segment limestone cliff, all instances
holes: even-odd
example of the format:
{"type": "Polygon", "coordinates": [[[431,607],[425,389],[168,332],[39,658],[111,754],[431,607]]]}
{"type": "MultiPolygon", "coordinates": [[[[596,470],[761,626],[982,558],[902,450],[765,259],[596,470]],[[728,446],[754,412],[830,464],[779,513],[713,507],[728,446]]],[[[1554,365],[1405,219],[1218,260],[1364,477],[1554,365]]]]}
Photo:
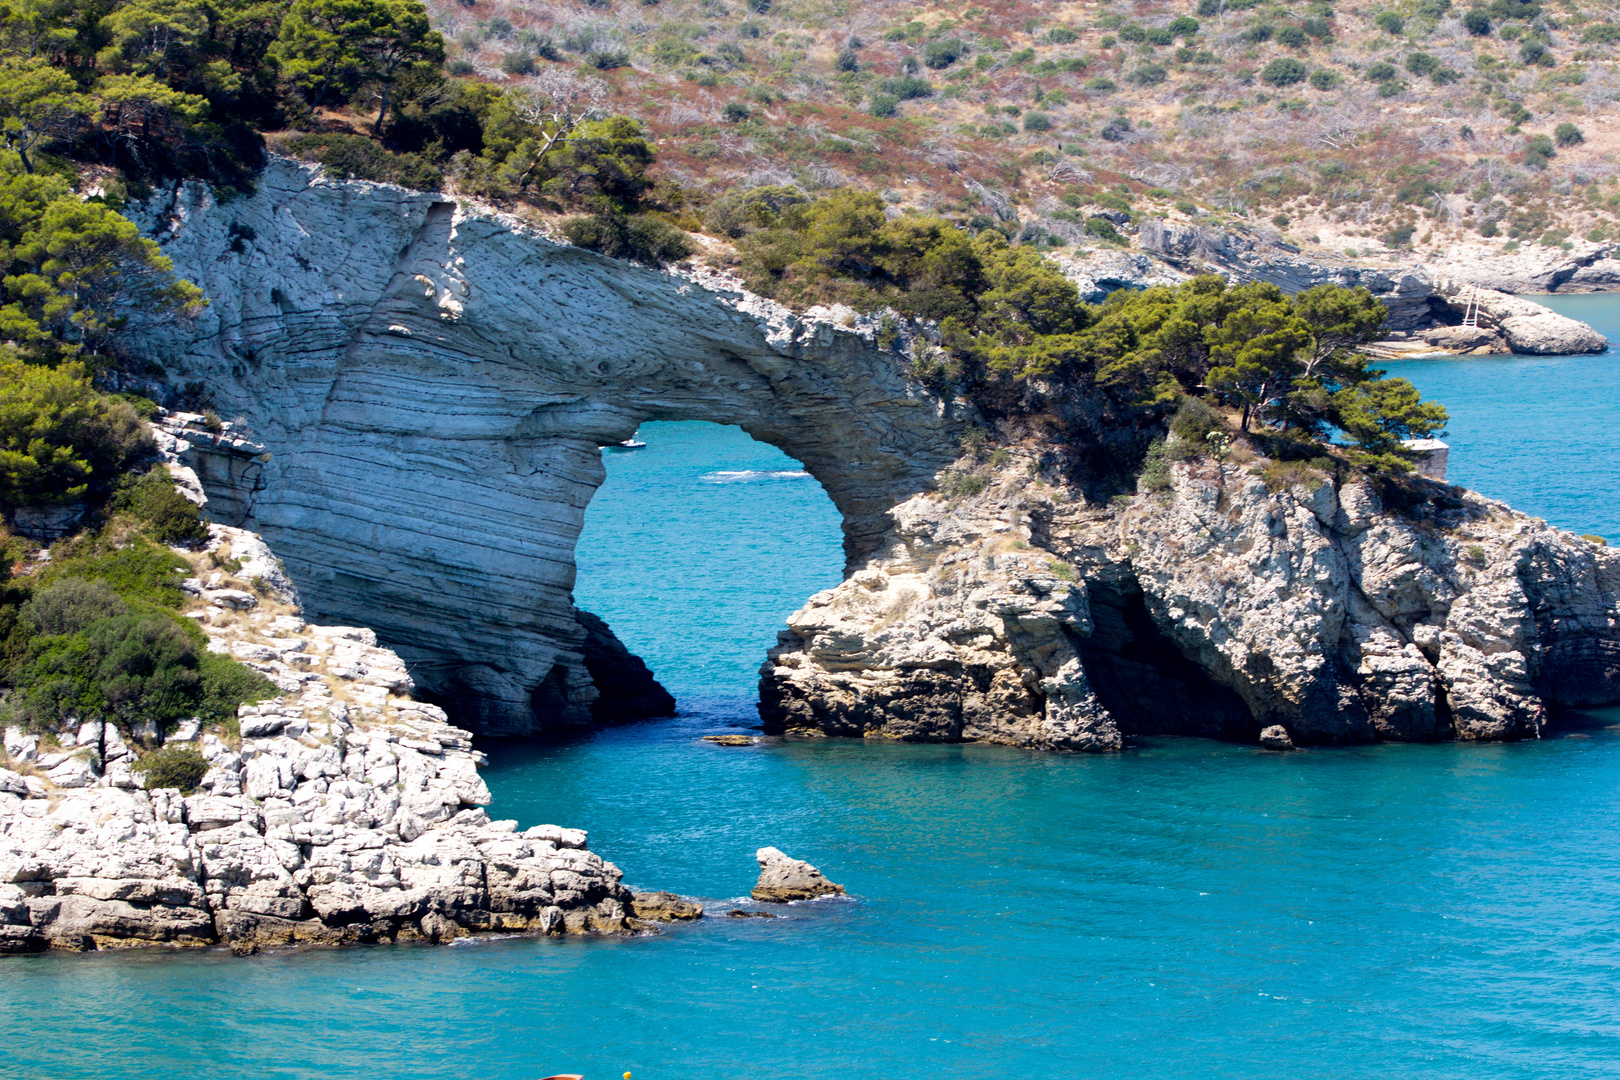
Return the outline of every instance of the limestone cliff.
{"type": "Polygon", "coordinates": [[[1006,466],[982,494],[955,498],[922,494],[897,507],[891,542],[844,584],[814,597],[795,615],[762,671],[762,711],[768,731],[797,735],[858,735],[931,740],[974,739],[1050,749],[1112,750],[1131,734],[1208,735],[1254,741],[1265,726],[1281,725],[1295,744],[1534,737],[1553,708],[1620,701],[1620,555],[1475,495],[1431,483],[1423,505],[1388,511],[1365,480],[1336,487],[1329,475],[1302,469],[1268,488],[1260,461],[1243,466],[1202,461],[1174,466],[1172,487],[1113,505],[1090,505],[1079,491],[1034,477],[1029,459],[1006,466]]]}
{"type": "Polygon", "coordinates": [[[284,559],[314,617],[373,626],[422,683],[483,733],[512,734],[646,706],[647,693],[600,703],[591,669],[626,660],[572,605],[573,547],[602,470],[598,449],[652,418],[732,422],[800,459],[843,513],[850,580],[800,611],[764,674],[761,707],[772,731],[941,739],[981,738],[1049,748],[1112,749],[1131,732],[1193,732],[1253,738],[1261,726],[1282,725],[1301,743],[1393,738],[1514,738],[1537,731],[1544,707],[1620,699],[1614,555],[1474,496],[1441,492],[1418,516],[1381,510],[1369,487],[1313,481],[1274,493],[1246,466],[1178,465],[1172,492],[1140,495],[1126,508],[1090,504],[1073,482],[1006,471],[986,494],[947,500],[934,490],[959,453],[965,403],[940,400],[908,378],[901,349],[874,318],[827,310],[798,316],[711,273],[658,273],[550,242],[510,218],[396,188],[325,181],[316,169],[276,160],[253,196],[220,205],[202,186],[183,185],[149,204],[141,221],[214,304],[196,323],[138,325],[138,337],[177,383],[199,378],[252,440],[190,431],[193,462],[224,517],[264,533],[284,559]]]}
{"type": "Polygon", "coordinates": [[[372,626],[409,666],[418,683],[483,733],[522,734],[546,725],[589,722],[598,693],[588,672],[587,635],[573,608],[574,549],[587,503],[604,476],[597,446],[625,438],[648,419],[700,419],[736,425],[802,460],[843,514],[848,555],[859,559],[881,543],[891,506],[919,490],[954,456],[957,426],[940,403],[906,380],[894,354],[874,344],[878,319],[807,319],[742,292],[719,276],[662,274],[550,242],[515,220],[390,186],[326,181],[314,168],[277,158],[259,179],[257,194],[222,204],[201,184],[165,192],[135,216],[212,302],[194,323],[136,322],[136,338],[177,385],[199,379],[252,442],[195,434],[192,460],[224,521],[261,532],[285,561],[315,619],[372,626]]]}

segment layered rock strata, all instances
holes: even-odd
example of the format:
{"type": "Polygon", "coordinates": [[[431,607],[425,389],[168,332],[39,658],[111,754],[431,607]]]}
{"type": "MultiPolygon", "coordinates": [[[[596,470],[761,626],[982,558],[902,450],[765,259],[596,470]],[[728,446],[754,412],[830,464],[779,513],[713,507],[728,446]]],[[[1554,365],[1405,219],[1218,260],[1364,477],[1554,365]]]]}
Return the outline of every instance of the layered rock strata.
{"type": "Polygon", "coordinates": [[[317,169],[276,158],[259,179],[257,194],[221,204],[205,185],[187,184],[163,194],[135,215],[185,275],[202,285],[212,304],[194,323],[132,321],[133,340],[179,384],[205,381],[217,409],[252,440],[193,438],[192,459],[223,521],[261,532],[285,561],[315,619],[369,625],[408,663],[421,685],[482,733],[514,734],[589,721],[600,693],[590,673],[590,630],[573,608],[574,550],[586,505],[604,476],[598,446],[624,439],[648,419],[697,419],[736,425],[803,461],[843,513],[847,553],[857,559],[881,544],[891,506],[926,486],[955,453],[957,424],[943,404],[906,379],[896,351],[876,344],[882,320],[845,312],[805,318],[749,294],[719,275],[658,273],[550,242],[515,219],[393,187],[324,180],[317,169]]]}
{"type": "Polygon", "coordinates": [[[240,709],[238,735],[202,732],[195,721],[180,723],[167,742],[199,750],[209,767],[194,793],[144,789],[136,754],[114,725],[93,721],[45,738],[8,728],[0,770],[0,952],[222,943],[247,953],[265,946],[411,940],[443,941],[484,932],[627,933],[648,929],[652,920],[696,917],[678,898],[654,894],[643,913],[615,867],[587,849],[585,832],[548,825],[519,830],[515,821],[492,821],[483,808],[490,801],[469,736],[435,706],[413,700],[406,665],[366,628],[306,624],[271,555],[254,534],[214,525],[212,551],[232,571],[210,570],[206,554],[187,586],[201,601],[190,614],[209,637],[209,648],[258,669],[278,686],[279,697],[240,709]]]}
{"type": "Polygon", "coordinates": [[[1109,751],[1132,735],[1200,735],[1298,745],[1537,737],[1554,709],[1620,701],[1620,554],[1474,495],[1421,480],[1431,500],[1403,511],[1384,507],[1364,480],[1336,487],[1329,475],[1298,468],[1267,486],[1264,460],[1244,466],[1203,461],[1175,465],[1169,490],[1138,495],[1124,506],[1090,504],[1076,489],[1031,478],[1033,462],[1014,462],[976,497],[920,495],[897,507],[890,543],[844,583],[814,597],[793,617],[762,671],[761,710],[768,732],[801,736],[845,735],[933,741],[980,740],[1042,749],[1109,751]]]}

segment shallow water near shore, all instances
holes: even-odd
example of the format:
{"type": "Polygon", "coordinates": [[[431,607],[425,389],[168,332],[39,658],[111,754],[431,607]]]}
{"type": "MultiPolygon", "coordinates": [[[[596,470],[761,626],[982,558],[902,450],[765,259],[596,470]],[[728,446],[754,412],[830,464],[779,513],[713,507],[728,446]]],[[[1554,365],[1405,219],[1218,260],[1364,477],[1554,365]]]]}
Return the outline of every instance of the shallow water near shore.
{"type": "MultiPolygon", "coordinates": [[[[1620,1072],[1620,709],[1588,715],[1538,744],[1390,746],[1278,754],[1199,740],[1151,740],[1113,757],[1057,756],[995,747],[773,742],[722,749],[698,737],[753,726],[754,672],[786,613],[841,576],[837,512],[793,461],[733,430],[698,424],[647,424],[647,451],[613,455],[580,546],[579,604],[602,615],[679,697],[683,714],[552,745],[491,746],[492,815],[582,827],[634,885],[702,896],[714,915],[737,906],[755,879],[752,851],[768,843],[816,863],[855,898],[787,907],[781,920],[717,918],[642,940],[497,940],[235,958],[220,952],[24,957],[0,961],[1,1077],[447,1077],[505,1080],[579,1071],[592,1080],[678,1078],[1005,1076],[1189,1078],[1598,1077],[1620,1072]]],[[[1620,411],[1613,357],[1412,361],[1388,365],[1452,407],[1453,478],[1577,530],[1620,535],[1620,474],[1596,455],[1620,411]],[[1508,428],[1528,434],[1504,441],[1470,435],[1508,428]],[[1590,462],[1583,485],[1564,485],[1566,472],[1590,462]]]]}

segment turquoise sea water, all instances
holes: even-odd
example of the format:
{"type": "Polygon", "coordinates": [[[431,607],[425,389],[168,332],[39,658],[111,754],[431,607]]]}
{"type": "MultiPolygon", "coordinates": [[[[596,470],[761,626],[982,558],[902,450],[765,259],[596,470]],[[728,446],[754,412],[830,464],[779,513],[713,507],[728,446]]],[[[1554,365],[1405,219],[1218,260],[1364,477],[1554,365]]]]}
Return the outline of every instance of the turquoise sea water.
{"type": "MultiPolygon", "coordinates": [[[[388,947],[237,958],[215,953],[17,957],[0,962],[0,1077],[443,1077],[502,1080],[581,1071],[591,1080],[814,1077],[1439,1078],[1612,1077],[1620,1068],[1620,709],[1592,715],[1553,740],[1513,746],[1393,746],[1277,754],[1198,740],[1156,740],[1109,757],[1047,755],[993,747],[876,745],[847,741],[714,748],[697,736],[753,725],[754,672],[784,615],[840,576],[838,517],[818,486],[789,460],[734,430],[696,424],[647,424],[648,451],[613,456],[580,545],[579,603],[605,617],[681,699],[681,716],[609,730],[570,743],[492,747],[494,815],[583,827],[634,886],[676,889],[726,911],[753,885],[755,848],[770,843],[819,865],[855,898],[792,906],[783,920],[715,919],[637,940],[488,940],[447,947],[388,947]]],[[[1615,534],[1620,475],[1605,461],[1566,482],[1615,433],[1614,358],[1405,361],[1400,371],[1453,408],[1453,477],[1578,529],[1615,534]]]]}
{"type": "MultiPolygon", "coordinates": [[[[1446,404],[1452,415],[1445,440],[1451,445],[1449,480],[1511,503],[1514,507],[1580,533],[1598,534],[1620,543],[1620,398],[1620,352],[1597,356],[1561,357],[1496,356],[1480,357],[1439,357],[1382,364],[1390,373],[1411,379],[1425,394],[1446,404]]],[[[1613,294],[1529,296],[1568,316],[1587,322],[1614,342],[1620,342],[1620,300],[1613,294]]]]}

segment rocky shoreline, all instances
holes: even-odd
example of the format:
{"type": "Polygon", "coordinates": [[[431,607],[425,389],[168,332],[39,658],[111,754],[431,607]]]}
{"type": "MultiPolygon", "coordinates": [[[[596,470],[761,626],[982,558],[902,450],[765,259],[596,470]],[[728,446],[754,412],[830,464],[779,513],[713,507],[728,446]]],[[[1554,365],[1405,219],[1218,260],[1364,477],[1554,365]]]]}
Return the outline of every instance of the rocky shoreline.
{"type": "MultiPolygon", "coordinates": [[[[403,662],[367,628],[311,625],[301,617],[298,595],[261,539],[250,532],[214,524],[209,546],[188,556],[199,571],[185,586],[197,599],[188,614],[208,637],[208,647],[261,671],[281,692],[276,698],[240,708],[236,731],[202,731],[195,722],[181,722],[166,743],[195,747],[209,767],[194,792],[144,789],[135,752],[113,725],[94,721],[43,737],[7,728],[0,765],[0,952],[132,947],[224,945],[248,954],[265,947],[421,940],[439,943],[478,933],[627,934],[655,931],[657,922],[701,917],[701,908],[667,894],[636,894],[622,884],[621,870],[589,850],[585,832],[546,824],[519,831],[516,822],[491,820],[484,808],[491,800],[468,732],[451,724],[441,708],[412,699],[413,682],[403,662]]],[[[183,490],[202,498],[194,473],[172,464],[183,490]]],[[[172,425],[163,442],[172,453],[179,444],[172,425]]]]}
{"type": "Polygon", "coordinates": [[[1038,456],[1023,450],[999,470],[965,458],[956,468],[986,481],[979,495],[922,494],[897,507],[890,542],[845,582],[812,598],[794,615],[761,670],[761,712],[767,733],[804,737],[848,736],[930,741],[974,740],[1053,750],[1114,751],[1133,735],[1197,735],[1239,740],[1279,745],[1535,738],[1558,710],[1620,701],[1620,553],[1467,491],[1419,479],[1420,505],[1386,507],[1371,483],[1259,458],[1241,464],[1200,458],[1172,465],[1167,486],[1103,505],[1041,473],[1038,456]]]}

